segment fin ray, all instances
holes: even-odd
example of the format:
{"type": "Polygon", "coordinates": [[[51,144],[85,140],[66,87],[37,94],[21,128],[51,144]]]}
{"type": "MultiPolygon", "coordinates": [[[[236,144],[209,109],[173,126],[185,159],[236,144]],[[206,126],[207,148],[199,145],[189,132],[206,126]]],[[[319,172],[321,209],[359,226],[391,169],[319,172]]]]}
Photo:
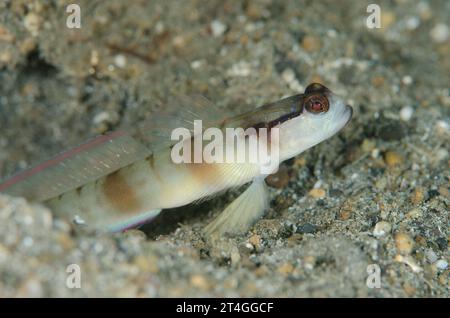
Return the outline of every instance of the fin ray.
{"type": "Polygon", "coordinates": [[[264,180],[259,178],[254,180],[250,186],[221,213],[204,229],[207,236],[220,235],[227,233],[236,234],[244,232],[257,220],[261,217],[269,205],[268,196],[268,190],[264,180]]]}

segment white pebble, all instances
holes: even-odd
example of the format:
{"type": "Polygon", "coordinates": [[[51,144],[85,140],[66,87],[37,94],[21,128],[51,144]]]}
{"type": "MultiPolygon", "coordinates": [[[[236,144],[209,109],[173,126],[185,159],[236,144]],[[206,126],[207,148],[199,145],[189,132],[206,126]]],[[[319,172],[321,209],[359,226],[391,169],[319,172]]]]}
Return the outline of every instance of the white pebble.
{"type": "Polygon", "coordinates": [[[221,22],[217,20],[215,20],[211,22],[211,30],[214,37],[216,37],[220,36],[224,33],[226,29],[226,25],[221,22]]]}
{"type": "Polygon", "coordinates": [[[203,65],[203,61],[201,60],[194,60],[196,61],[192,61],[191,64],[191,68],[193,69],[197,69],[199,68],[203,65]]]}
{"type": "Polygon", "coordinates": [[[295,74],[293,70],[289,68],[287,69],[286,69],[282,72],[281,76],[286,83],[288,83],[292,82],[295,78],[295,74]]]}
{"type": "Polygon", "coordinates": [[[429,250],[426,250],[425,255],[429,263],[433,263],[437,261],[438,257],[435,252],[431,249],[427,249],[429,250]]]}
{"type": "Polygon", "coordinates": [[[412,118],[414,111],[414,109],[410,106],[404,106],[400,111],[400,119],[404,121],[408,121],[412,118]]]}
{"type": "Polygon", "coordinates": [[[406,20],[406,25],[407,29],[412,30],[416,29],[420,24],[420,19],[417,17],[411,17],[406,20]]]}
{"type": "Polygon", "coordinates": [[[99,113],[93,118],[93,123],[97,125],[103,122],[108,121],[109,121],[111,116],[110,115],[108,112],[104,111],[99,113]]]}
{"type": "Polygon", "coordinates": [[[328,31],[327,29],[327,35],[332,38],[335,38],[337,35],[337,31],[333,29],[329,29],[328,31]]]}
{"type": "Polygon", "coordinates": [[[227,74],[228,76],[237,77],[246,77],[250,75],[251,71],[251,67],[249,63],[242,61],[235,64],[228,70],[227,69],[227,74]]]}
{"type": "Polygon", "coordinates": [[[376,224],[374,229],[373,231],[373,235],[376,237],[381,237],[389,233],[391,233],[390,232],[392,228],[390,224],[391,223],[389,223],[385,221],[381,221],[376,224]]]}
{"type": "Polygon", "coordinates": [[[447,269],[448,265],[448,262],[446,260],[442,259],[440,260],[438,260],[435,264],[437,268],[443,270],[447,269]]]}
{"type": "Polygon", "coordinates": [[[430,35],[435,42],[440,43],[446,42],[449,36],[449,29],[447,25],[442,23],[438,23],[430,32],[430,35]]]}
{"type": "Polygon", "coordinates": [[[24,19],[24,25],[27,30],[34,36],[36,36],[37,35],[41,25],[42,20],[41,17],[36,14],[32,12],[26,15],[24,19]]]}
{"type": "Polygon", "coordinates": [[[371,157],[375,159],[377,159],[379,157],[380,153],[380,149],[376,148],[372,150],[371,153],[371,157]]]}
{"type": "Polygon", "coordinates": [[[288,68],[289,69],[285,69],[282,73],[281,76],[286,83],[288,84],[289,88],[295,91],[302,91],[304,90],[300,83],[298,81],[296,77],[295,73],[292,69],[288,68]]]}
{"type": "Polygon", "coordinates": [[[75,215],[73,219],[73,222],[77,225],[82,225],[86,224],[85,220],[82,219],[79,215],[75,215]]]}
{"type": "Polygon", "coordinates": [[[413,80],[411,76],[407,75],[406,75],[402,78],[402,82],[404,85],[408,85],[412,84],[413,80]]]}
{"type": "Polygon", "coordinates": [[[438,133],[442,134],[446,134],[450,132],[450,125],[446,122],[442,120],[438,120],[436,123],[436,129],[438,133]]]}
{"type": "Polygon", "coordinates": [[[117,54],[114,59],[115,65],[119,67],[120,68],[124,68],[126,65],[127,61],[125,56],[121,54],[117,54]]]}

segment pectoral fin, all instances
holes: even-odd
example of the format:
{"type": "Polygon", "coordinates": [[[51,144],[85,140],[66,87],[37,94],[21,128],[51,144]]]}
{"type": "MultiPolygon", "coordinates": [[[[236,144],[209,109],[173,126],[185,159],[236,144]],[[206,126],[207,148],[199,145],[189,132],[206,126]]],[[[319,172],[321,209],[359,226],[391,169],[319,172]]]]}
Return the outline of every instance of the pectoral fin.
{"type": "Polygon", "coordinates": [[[258,179],[253,181],[251,185],[237,198],[212,222],[206,227],[205,232],[207,236],[216,235],[221,235],[225,233],[237,234],[244,232],[263,215],[269,204],[268,190],[264,180],[262,179],[258,179]]]}

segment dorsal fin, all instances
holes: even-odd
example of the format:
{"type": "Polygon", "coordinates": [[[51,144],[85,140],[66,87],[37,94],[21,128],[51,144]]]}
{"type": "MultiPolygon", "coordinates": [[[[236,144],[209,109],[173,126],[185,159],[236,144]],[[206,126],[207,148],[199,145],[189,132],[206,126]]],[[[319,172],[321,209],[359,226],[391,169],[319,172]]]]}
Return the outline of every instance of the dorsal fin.
{"type": "Polygon", "coordinates": [[[84,143],[37,165],[27,169],[0,183],[0,192],[15,196],[21,196],[33,201],[45,201],[96,180],[132,163],[145,158],[156,152],[177,142],[170,139],[173,128],[182,127],[193,129],[193,120],[202,119],[205,125],[212,125],[215,120],[224,117],[222,113],[204,97],[199,95],[190,97],[180,96],[175,99],[159,114],[153,115],[147,120],[143,130],[137,132],[133,129],[114,131],[94,138],[84,143]]]}
{"type": "Polygon", "coordinates": [[[171,141],[171,134],[174,129],[183,127],[187,129],[191,132],[191,136],[194,136],[194,120],[202,120],[202,124],[203,130],[209,127],[219,127],[222,122],[231,116],[224,110],[219,108],[202,95],[194,95],[190,96],[178,95],[169,102],[164,109],[160,110],[157,116],[153,116],[145,120],[143,127],[137,130],[136,137],[150,149],[154,152],[170,146],[180,140],[171,141]]]}

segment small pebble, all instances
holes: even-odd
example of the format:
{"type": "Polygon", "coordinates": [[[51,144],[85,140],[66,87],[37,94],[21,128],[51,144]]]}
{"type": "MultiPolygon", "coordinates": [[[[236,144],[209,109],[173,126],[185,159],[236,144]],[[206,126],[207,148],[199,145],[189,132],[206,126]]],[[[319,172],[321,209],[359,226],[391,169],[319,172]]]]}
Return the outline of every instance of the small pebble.
{"type": "Polygon", "coordinates": [[[204,63],[204,61],[202,60],[194,60],[196,61],[192,61],[191,64],[191,68],[194,69],[199,69],[204,63]]]}
{"type": "Polygon", "coordinates": [[[259,19],[270,14],[261,4],[256,1],[250,1],[248,4],[246,9],[245,12],[248,17],[254,20],[259,19]]]}
{"type": "Polygon", "coordinates": [[[376,146],[376,142],[372,139],[366,139],[368,138],[364,139],[361,145],[361,148],[363,152],[367,153],[372,151],[376,146]]]}
{"type": "Polygon", "coordinates": [[[394,151],[387,151],[384,156],[385,163],[390,167],[398,166],[399,165],[404,162],[404,160],[403,156],[398,153],[394,151]]]}
{"type": "Polygon", "coordinates": [[[342,209],[339,213],[339,219],[343,221],[348,220],[350,217],[352,213],[352,211],[347,209],[342,209]]]}
{"type": "Polygon", "coordinates": [[[195,287],[203,290],[207,290],[209,287],[210,286],[207,280],[204,275],[199,274],[195,274],[190,277],[190,281],[191,285],[195,287]]]}
{"type": "Polygon", "coordinates": [[[437,261],[438,257],[436,253],[431,249],[427,249],[425,252],[425,257],[426,255],[427,260],[429,263],[433,263],[437,261]]]}
{"type": "Polygon", "coordinates": [[[309,195],[314,198],[318,199],[320,198],[324,198],[326,195],[326,191],[324,189],[318,188],[313,188],[313,189],[309,191],[309,195]]]}
{"type": "Polygon", "coordinates": [[[240,61],[232,66],[231,68],[227,70],[227,74],[228,76],[237,77],[246,77],[250,75],[251,73],[251,68],[250,64],[244,61],[240,61]]]}
{"type": "Polygon", "coordinates": [[[418,3],[417,8],[418,11],[420,16],[423,20],[429,20],[432,16],[432,11],[429,4],[425,1],[422,1],[418,3]]]}
{"type": "Polygon", "coordinates": [[[383,76],[374,76],[371,81],[373,86],[377,87],[377,88],[381,87],[384,83],[385,81],[383,76]]]}
{"type": "Polygon", "coordinates": [[[376,148],[371,151],[371,156],[373,159],[377,159],[379,157],[380,153],[380,149],[376,148]]]}
{"type": "Polygon", "coordinates": [[[252,235],[249,239],[249,243],[252,244],[255,248],[259,248],[261,245],[261,237],[259,235],[255,234],[256,235],[252,235]]]}
{"type": "Polygon", "coordinates": [[[447,122],[443,120],[438,120],[435,125],[436,132],[440,135],[446,135],[450,133],[450,124],[447,122]]]}
{"type": "Polygon", "coordinates": [[[414,191],[414,192],[411,199],[412,203],[417,204],[421,203],[424,200],[425,196],[424,192],[422,188],[416,188],[414,191]]]}
{"type": "Polygon", "coordinates": [[[391,233],[390,232],[392,228],[391,224],[385,221],[379,221],[375,226],[373,231],[373,235],[376,237],[381,237],[389,233],[391,233]]]}
{"type": "Polygon", "coordinates": [[[437,268],[443,270],[447,269],[448,265],[448,262],[446,260],[442,259],[438,260],[435,264],[437,268]]]}
{"type": "Polygon", "coordinates": [[[418,208],[413,208],[415,209],[410,210],[406,215],[407,218],[411,219],[415,219],[419,218],[423,215],[422,211],[418,208]]]}
{"type": "Polygon", "coordinates": [[[134,263],[136,264],[140,271],[145,272],[158,273],[159,269],[157,262],[155,258],[148,258],[142,255],[139,255],[135,258],[134,263]]]}
{"type": "Polygon", "coordinates": [[[90,64],[93,66],[97,66],[99,62],[99,54],[97,50],[92,50],[90,56],[90,64]]]}
{"type": "Polygon", "coordinates": [[[420,20],[419,18],[414,16],[415,17],[411,17],[406,20],[406,26],[408,30],[415,30],[420,24],[420,20]]]}
{"type": "Polygon", "coordinates": [[[413,80],[411,76],[407,75],[402,78],[402,82],[404,85],[408,85],[412,84],[413,80]]]}
{"type": "Polygon", "coordinates": [[[438,188],[438,192],[444,197],[450,197],[450,193],[449,189],[443,186],[442,186],[438,188]]]}
{"type": "Polygon", "coordinates": [[[295,73],[292,69],[288,68],[284,70],[281,75],[282,79],[288,84],[289,88],[295,91],[302,90],[303,90],[303,88],[297,79],[295,73]]]}
{"type": "Polygon", "coordinates": [[[404,106],[400,111],[400,119],[406,122],[407,121],[409,121],[412,117],[413,116],[414,110],[411,106],[404,106]]]}
{"type": "Polygon", "coordinates": [[[397,251],[402,254],[410,254],[413,249],[414,245],[414,242],[410,236],[406,233],[405,233],[400,232],[395,235],[395,240],[397,251]]]}
{"type": "Polygon", "coordinates": [[[286,275],[292,273],[294,270],[294,266],[290,263],[287,262],[278,267],[277,271],[282,274],[286,275]]]}
{"type": "Polygon", "coordinates": [[[309,223],[307,223],[299,225],[296,231],[297,233],[306,234],[311,234],[317,231],[317,226],[313,224],[309,223]]]}
{"type": "Polygon", "coordinates": [[[405,282],[404,286],[403,284],[403,289],[407,295],[411,297],[412,296],[416,293],[416,289],[408,282],[405,282]]]}
{"type": "Polygon", "coordinates": [[[103,111],[94,116],[93,121],[93,123],[97,125],[102,123],[104,122],[108,122],[111,118],[111,116],[109,112],[103,111]]]}
{"type": "Polygon", "coordinates": [[[435,41],[437,43],[442,43],[447,41],[449,37],[449,28],[446,24],[440,23],[439,23],[430,31],[430,35],[434,42],[435,41]]]}
{"type": "Polygon", "coordinates": [[[231,264],[235,266],[241,261],[241,255],[240,255],[238,247],[235,246],[231,249],[230,254],[231,264]]]}
{"type": "Polygon", "coordinates": [[[395,14],[392,12],[386,10],[382,10],[381,15],[381,30],[384,31],[387,29],[395,22],[396,18],[395,14]]]}
{"type": "Polygon", "coordinates": [[[5,52],[0,52],[0,63],[5,64],[7,64],[11,62],[13,56],[11,52],[7,51],[3,51],[5,52]]]}
{"type": "Polygon", "coordinates": [[[27,14],[24,19],[24,25],[27,30],[34,36],[37,36],[39,30],[41,25],[42,21],[41,17],[35,13],[31,12],[27,14]]]}
{"type": "Polygon", "coordinates": [[[218,20],[213,20],[215,21],[212,21],[210,26],[211,26],[212,35],[215,37],[218,37],[222,35],[226,30],[227,26],[218,20]]]}
{"type": "Polygon", "coordinates": [[[303,260],[305,269],[310,270],[314,269],[316,261],[316,258],[314,256],[308,255],[306,256],[305,256],[303,260]]]}
{"type": "Polygon", "coordinates": [[[308,35],[304,37],[301,44],[304,50],[308,52],[314,52],[319,50],[321,46],[321,43],[319,39],[315,37],[308,35]]]}
{"type": "Polygon", "coordinates": [[[120,68],[124,68],[126,66],[127,62],[125,55],[119,54],[115,56],[114,61],[115,65],[120,68]]]}

